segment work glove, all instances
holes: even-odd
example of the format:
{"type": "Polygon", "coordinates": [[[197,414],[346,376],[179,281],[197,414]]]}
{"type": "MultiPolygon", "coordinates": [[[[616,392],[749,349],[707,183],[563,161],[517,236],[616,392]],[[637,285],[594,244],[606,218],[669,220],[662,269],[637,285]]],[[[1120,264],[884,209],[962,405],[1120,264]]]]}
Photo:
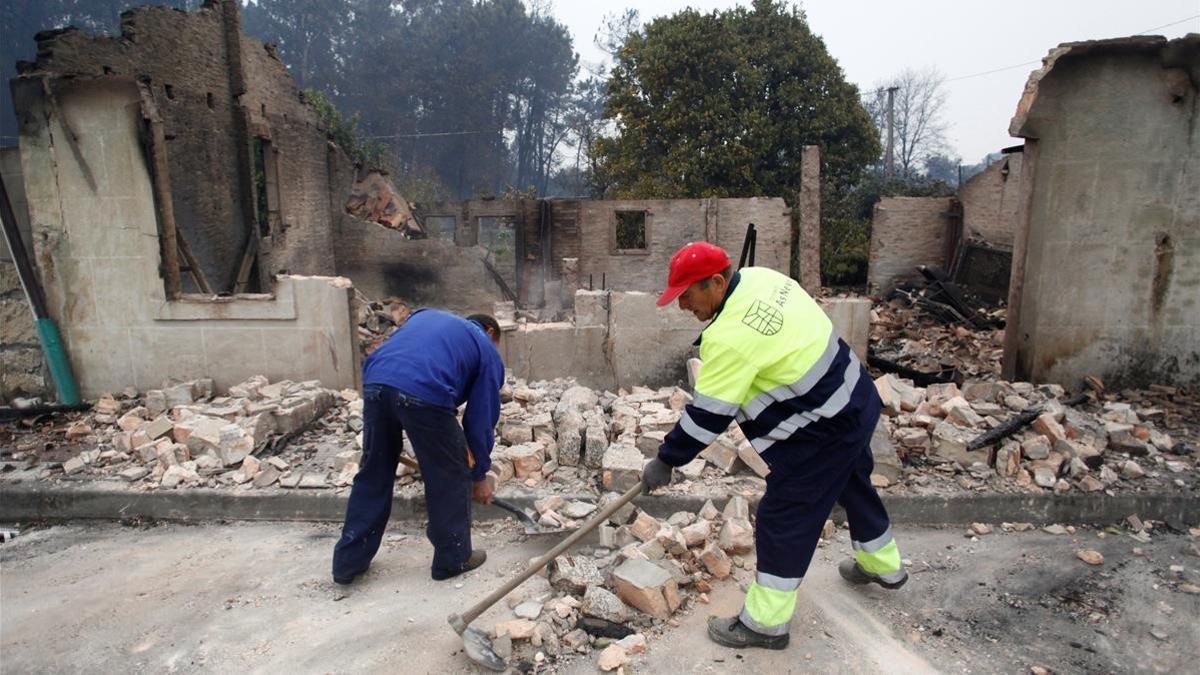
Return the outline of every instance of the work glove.
{"type": "Polygon", "coordinates": [[[667,485],[671,482],[673,475],[673,468],[658,458],[651,459],[644,467],[642,478],[648,492],[667,485]]]}

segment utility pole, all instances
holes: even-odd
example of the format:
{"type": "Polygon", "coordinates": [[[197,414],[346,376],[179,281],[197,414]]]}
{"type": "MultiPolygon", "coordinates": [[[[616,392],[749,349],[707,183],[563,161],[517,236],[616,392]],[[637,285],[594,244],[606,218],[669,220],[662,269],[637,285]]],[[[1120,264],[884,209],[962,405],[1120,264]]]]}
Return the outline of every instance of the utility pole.
{"type": "Polygon", "coordinates": [[[887,88],[887,139],[885,159],[886,171],[886,178],[890,181],[893,176],[893,158],[894,136],[894,95],[899,87],[893,86],[887,88]]]}

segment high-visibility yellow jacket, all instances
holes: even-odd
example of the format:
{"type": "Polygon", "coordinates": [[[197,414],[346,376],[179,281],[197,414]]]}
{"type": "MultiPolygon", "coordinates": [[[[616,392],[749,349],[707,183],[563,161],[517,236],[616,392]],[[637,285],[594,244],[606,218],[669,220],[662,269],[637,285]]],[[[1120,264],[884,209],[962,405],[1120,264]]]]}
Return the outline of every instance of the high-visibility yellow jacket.
{"type": "Polygon", "coordinates": [[[873,429],[862,429],[864,419],[876,419],[880,403],[877,391],[858,358],[840,337],[825,313],[797,282],[771,269],[750,267],[735,273],[719,310],[701,335],[700,356],[703,362],[694,390],[694,399],[658,451],[660,459],[674,467],[689,463],[736,418],[751,445],[760,453],[787,446],[821,447],[844,436],[860,437],[873,429]]]}

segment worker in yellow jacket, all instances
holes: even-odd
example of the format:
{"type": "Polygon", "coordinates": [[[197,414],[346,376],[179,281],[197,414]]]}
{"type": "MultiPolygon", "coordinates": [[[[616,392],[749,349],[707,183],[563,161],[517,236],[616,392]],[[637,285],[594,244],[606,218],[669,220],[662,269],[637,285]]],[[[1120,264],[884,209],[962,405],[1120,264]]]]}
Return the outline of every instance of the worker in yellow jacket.
{"type": "Polygon", "coordinates": [[[708,635],[722,646],[782,649],[788,644],[789,623],[795,608],[797,590],[810,563],[823,526],[835,502],[845,507],[855,556],[838,566],[843,578],[855,584],[875,583],[894,590],[908,581],[885,509],[869,479],[873,466],[870,442],[882,405],[867,371],[814,300],[793,279],[767,268],[749,267],[733,273],[725,250],[706,242],[693,242],[682,247],[671,259],[667,288],[657,302],[662,307],[678,298],[679,307],[708,323],[699,341],[702,362],[692,401],[643,472],[648,490],[669,484],[674,468],[689,463],[736,419],[748,440],[770,468],[766,490],[757,508],[756,537],[757,573],[738,616],[709,619],[708,635]]]}

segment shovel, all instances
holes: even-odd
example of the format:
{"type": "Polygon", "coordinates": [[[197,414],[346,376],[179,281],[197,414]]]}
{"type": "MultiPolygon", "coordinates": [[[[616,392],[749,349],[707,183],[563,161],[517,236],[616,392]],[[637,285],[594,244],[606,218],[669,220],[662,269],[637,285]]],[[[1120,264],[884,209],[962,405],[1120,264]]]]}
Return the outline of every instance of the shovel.
{"type": "Polygon", "coordinates": [[[498,673],[508,668],[506,661],[494,651],[491,640],[486,633],[469,625],[484,612],[551,561],[596,528],[614,513],[643,492],[645,484],[639,481],[634,487],[606,506],[577,530],[546,553],[529,564],[523,571],[462,614],[453,614],[448,619],[449,623],[462,638],[467,656],[476,663],[498,673]]]}
{"type": "Polygon", "coordinates": [[[522,526],[526,535],[537,535],[558,534],[568,530],[562,527],[549,529],[541,527],[539,523],[533,519],[529,512],[523,510],[514,504],[498,497],[493,497],[490,504],[510,513],[514,515],[522,526]]]}

